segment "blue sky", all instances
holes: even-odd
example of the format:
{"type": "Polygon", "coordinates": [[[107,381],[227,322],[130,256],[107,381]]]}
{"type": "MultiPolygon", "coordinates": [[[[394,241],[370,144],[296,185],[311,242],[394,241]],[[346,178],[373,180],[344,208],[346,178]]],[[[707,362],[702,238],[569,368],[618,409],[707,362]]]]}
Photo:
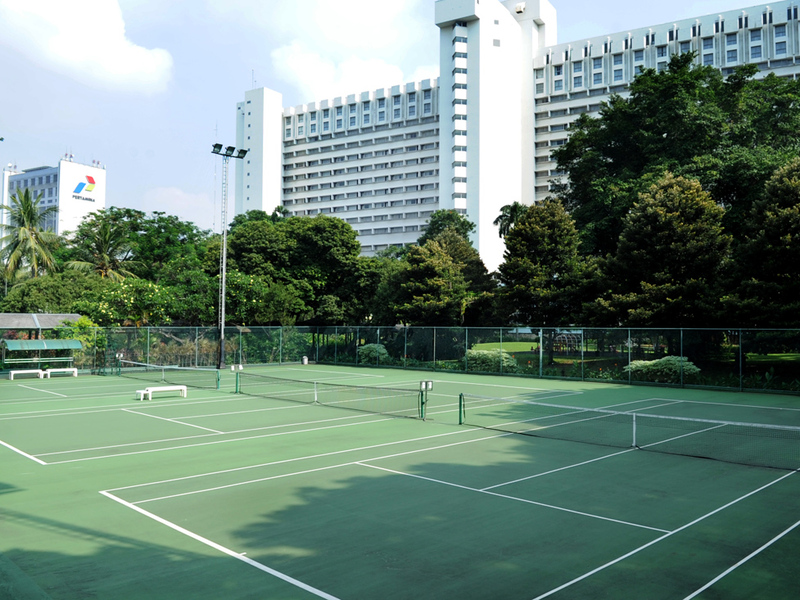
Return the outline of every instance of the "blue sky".
{"type": "MultiPolygon", "coordinates": [[[[84,164],[98,159],[108,168],[107,204],[149,211],[160,210],[218,231],[220,227],[219,159],[209,153],[212,142],[231,144],[235,141],[235,106],[248,88],[265,86],[282,92],[285,106],[436,76],[438,69],[438,32],[433,19],[435,0],[45,0],[0,0],[0,87],[0,163],[25,168],[54,164],[67,152],[84,164]]],[[[558,12],[558,41],[564,42],[738,8],[726,0],[655,2],[624,0],[602,3],[585,0],[551,0],[558,12]]]]}

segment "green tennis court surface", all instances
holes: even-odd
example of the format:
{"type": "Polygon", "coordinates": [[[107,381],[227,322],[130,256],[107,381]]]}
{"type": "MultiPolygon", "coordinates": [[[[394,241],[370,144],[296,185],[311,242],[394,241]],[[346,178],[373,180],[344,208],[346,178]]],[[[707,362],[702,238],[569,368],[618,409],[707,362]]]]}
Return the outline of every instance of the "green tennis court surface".
{"type": "Polygon", "coordinates": [[[152,401],[137,401],[135,391],[159,383],[112,376],[0,381],[0,598],[28,598],[511,599],[573,599],[796,598],[800,589],[800,448],[800,400],[792,397],[374,369],[287,365],[246,371],[237,394],[234,374],[223,371],[219,390],[192,387],[192,374],[179,374],[190,388],[187,398],[168,392],[154,394],[152,401]],[[433,380],[422,421],[418,401],[420,379],[433,380]],[[731,423],[767,424],[773,428],[740,427],[731,423]],[[294,379],[296,383],[273,381],[260,376],[294,379]],[[681,455],[713,453],[714,459],[681,455]],[[626,420],[636,413],[637,431],[626,420]]]}

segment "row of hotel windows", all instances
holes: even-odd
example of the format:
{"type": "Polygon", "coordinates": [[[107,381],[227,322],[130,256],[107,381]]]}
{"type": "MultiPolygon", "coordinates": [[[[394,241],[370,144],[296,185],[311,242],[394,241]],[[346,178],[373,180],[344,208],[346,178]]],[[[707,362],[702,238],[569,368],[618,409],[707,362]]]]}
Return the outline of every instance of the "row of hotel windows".
{"type": "MultiPolygon", "coordinates": [[[[434,143],[430,143],[419,146],[413,146],[405,148],[396,148],[389,150],[380,150],[373,152],[349,155],[341,155],[330,158],[316,159],[294,163],[289,163],[284,165],[284,171],[321,165],[337,164],[349,161],[362,160],[390,155],[396,155],[404,152],[413,152],[419,150],[435,150],[438,144],[434,143]]],[[[373,167],[377,169],[401,166],[405,164],[433,163],[438,161],[438,156],[432,155],[407,160],[394,161],[390,163],[378,163],[347,168],[347,172],[357,172],[353,169],[359,169],[363,171],[371,170],[373,167]]],[[[330,175],[330,172],[322,171],[323,176],[326,174],[330,175]]],[[[319,175],[310,175],[314,177],[319,175]]]]}
{"type": "MultiPolygon", "coordinates": [[[[350,104],[346,106],[338,106],[333,109],[324,109],[295,116],[298,138],[305,135],[307,125],[308,136],[318,133],[317,120],[321,111],[321,132],[331,131],[331,111],[334,115],[333,124],[335,130],[344,129],[345,119],[349,128],[358,127],[358,104],[350,104]]],[[[375,99],[377,116],[373,122],[371,107],[373,101],[362,101],[361,126],[367,126],[377,123],[383,123],[387,121],[387,98],[375,99]]],[[[422,90],[423,103],[421,115],[433,115],[432,90],[422,90]]],[[[402,120],[402,96],[392,96],[391,120],[402,120]]],[[[408,92],[407,118],[413,118],[418,116],[416,98],[416,92],[408,92]]],[[[285,117],[285,137],[292,137],[292,117],[285,117]]]]}
{"type": "MultiPolygon", "coordinates": [[[[284,152],[283,157],[285,161],[295,157],[325,154],[330,152],[339,153],[344,150],[388,143],[396,144],[402,141],[421,138],[438,136],[439,132],[438,128],[419,131],[412,131],[390,136],[360,138],[356,141],[344,142],[326,146],[314,146],[298,150],[284,152]]],[[[428,150],[438,146],[438,141],[420,144],[419,150],[428,150]]],[[[354,160],[359,158],[358,154],[345,155],[347,160],[354,160]]],[[[387,150],[375,150],[375,155],[385,155],[387,150]]],[[[343,160],[339,154],[334,160],[339,163],[343,160]]],[[[369,158],[370,153],[363,153],[360,158],[369,158]]],[[[295,143],[305,147],[307,142],[300,141],[295,143]]],[[[295,166],[303,166],[306,164],[297,162],[295,166]]],[[[315,142],[308,142],[309,145],[315,142]]],[[[321,159],[325,160],[330,161],[330,159],[321,159]]]]}
{"type": "MultiPolygon", "coordinates": [[[[420,185],[413,185],[390,188],[371,189],[358,192],[352,192],[334,195],[332,199],[354,198],[385,195],[390,194],[433,190],[438,188],[438,183],[428,183],[420,185]]],[[[337,188],[345,186],[345,182],[336,182],[333,186],[327,184],[303,186],[292,188],[283,188],[283,193],[287,194],[325,189],[337,188]]],[[[357,179],[347,183],[348,186],[359,185],[357,179]]],[[[316,198],[308,198],[307,202],[316,201],[316,198]]]]}
{"type": "MultiPolygon", "coordinates": [[[[787,21],[798,21],[798,6],[787,7],[787,21]]],[[[761,25],[773,24],[773,12],[768,8],[762,15],[761,25]]],[[[673,42],[678,39],[679,29],[677,25],[667,31],[667,42],[673,42]]],[[[714,23],[714,34],[725,33],[725,22],[723,18],[719,18],[714,23]]],[[[743,30],[750,28],[748,15],[738,16],[738,29],[743,30]]],[[[697,23],[691,26],[691,38],[702,37],[702,23],[697,23]]],[[[649,47],[656,44],[656,33],[649,33],[644,36],[644,44],[649,47]]],[[[629,50],[632,46],[633,38],[631,34],[621,40],[624,50],[629,50]]],[[[603,43],[603,54],[609,54],[614,42],[610,40],[603,43]]],[[[785,36],[786,24],[775,24],[776,38],[781,31],[785,36]]],[[[582,56],[585,58],[589,56],[591,49],[591,44],[587,43],[582,49],[582,56]]],[[[568,61],[572,56],[572,49],[565,49],[563,58],[568,61]]],[[[551,62],[549,54],[546,58],[548,65],[551,62]]]]}
{"type": "MultiPolygon", "coordinates": [[[[314,189],[336,187],[343,187],[346,185],[360,185],[407,179],[413,179],[429,177],[438,175],[438,169],[431,169],[431,170],[397,173],[387,176],[380,176],[334,182],[332,187],[330,183],[309,185],[307,189],[314,189]]],[[[345,174],[343,169],[339,169],[334,171],[325,171],[320,174],[318,173],[303,174],[295,176],[288,176],[283,178],[284,184],[296,181],[301,181],[309,179],[316,179],[317,177],[336,176],[345,174]]],[[[348,170],[348,173],[355,173],[359,169],[356,167],[348,170]]]]}
{"type": "MultiPolygon", "coordinates": [[[[774,57],[787,57],[787,41],[776,41],[774,57]]],[[[750,60],[757,60],[765,58],[761,45],[750,46],[750,60]]],[[[736,63],[740,61],[738,49],[730,49],[726,51],[726,64],[736,63]]],[[[707,66],[714,66],[714,53],[704,53],[702,55],[702,65],[707,66]]],[[[592,85],[602,85],[604,75],[603,71],[592,72],[592,85]]],[[[613,69],[613,82],[624,82],[623,68],[613,69]]],[[[564,91],[564,78],[553,80],[553,91],[564,91]]],[[[584,83],[583,75],[573,75],[573,88],[583,87],[584,83]]],[[[563,65],[554,65],[554,77],[563,77],[563,65]]],[[[613,58],[613,66],[623,65],[622,54],[615,54],[613,58]]],[[[633,61],[640,62],[644,61],[643,50],[637,50],[633,61]]],[[[582,63],[573,63],[573,74],[582,72],[582,63]]],[[[536,93],[541,94],[545,92],[544,83],[536,83],[536,93]]],[[[667,65],[666,60],[657,63],[658,72],[665,70],[667,65]]],[[[602,69],[602,58],[594,58],[595,63],[593,68],[602,69]],[[600,67],[597,66],[599,60],[600,67]]],[[[644,70],[644,65],[634,65],[636,75],[644,70]]],[[[703,50],[713,49],[713,44],[707,47],[704,45],[703,50]]],[[[714,41],[710,37],[707,41],[714,41]]]]}
{"type": "MultiPolygon", "coordinates": [[[[345,205],[315,209],[313,214],[320,213],[335,213],[388,208],[395,208],[403,206],[410,206],[436,204],[438,201],[438,197],[425,197],[421,198],[413,198],[404,200],[382,201],[365,204],[361,204],[345,205]]],[[[295,205],[300,205],[305,203],[312,204],[318,201],[326,201],[316,198],[306,198],[308,199],[288,200],[284,200],[283,205],[287,207],[295,205]]],[[[394,213],[388,217],[392,219],[401,218],[414,218],[418,215],[415,211],[410,213],[394,213]]],[[[375,220],[386,220],[386,216],[376,216],[375,220]]],[[[341,199],[341,195],[332,197],[335,199],[341,199]]],[[[365,216],[364,220],[372,220],[372,217],[366,218],[365,216]]],[[[321,197],[330,200],[331,196],[321,197]]],[[[299,211],[297,214],[303,213],[303,211],[299,211]]],[[[423,216],[430,213],[422,213],[423,216]]]]}

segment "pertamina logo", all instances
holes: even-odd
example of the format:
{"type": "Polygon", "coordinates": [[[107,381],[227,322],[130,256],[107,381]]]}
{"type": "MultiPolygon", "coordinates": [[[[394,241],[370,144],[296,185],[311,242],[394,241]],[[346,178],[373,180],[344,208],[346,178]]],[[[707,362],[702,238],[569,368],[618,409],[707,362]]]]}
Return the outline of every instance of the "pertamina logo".
{"type": "Polygon", "coordinates": [[[95,187],[95,182],[94,178],[90,176],[86,176],[88,184],[83,182],[79,183],[73,193],[75,194],[79,194],[84,191],[89,192],[93,191],[95,187]]]}

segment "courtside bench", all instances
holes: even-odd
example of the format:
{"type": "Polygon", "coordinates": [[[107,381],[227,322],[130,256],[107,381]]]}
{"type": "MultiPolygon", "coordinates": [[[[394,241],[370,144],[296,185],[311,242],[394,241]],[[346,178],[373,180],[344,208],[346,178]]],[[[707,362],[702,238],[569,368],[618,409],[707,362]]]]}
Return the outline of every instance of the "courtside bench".
{"type": "Polygon", "coordinates": [[[143,401],[146,397],[147,400],[152,400],[152,394],[155,392],[164,392],[177,391],[181,393],[181,397],[187,397],[187,386],[183,385],[172,385],[168,386],[155,386],[148,387],[143,390],[137,390],[136,393],[139,401],[143,401]]]}
{"type": "Polygon", "coordinates": [[[61,368],[51,368],[44,371],[44,378],[50,378],[53,373],[62,373],[69,374],[74,377],[78,377],[78,369],[73,367],[65,367],[61,368]]]}
{"type": "Polygon", "coordinates": [[[22,370],[11,370],[9,373],[9,380],[14,380],[15,375],[32,374],[36,374],[38,378],[44,378],[44,372],[40,369],[24,369],[22,370]]]}

